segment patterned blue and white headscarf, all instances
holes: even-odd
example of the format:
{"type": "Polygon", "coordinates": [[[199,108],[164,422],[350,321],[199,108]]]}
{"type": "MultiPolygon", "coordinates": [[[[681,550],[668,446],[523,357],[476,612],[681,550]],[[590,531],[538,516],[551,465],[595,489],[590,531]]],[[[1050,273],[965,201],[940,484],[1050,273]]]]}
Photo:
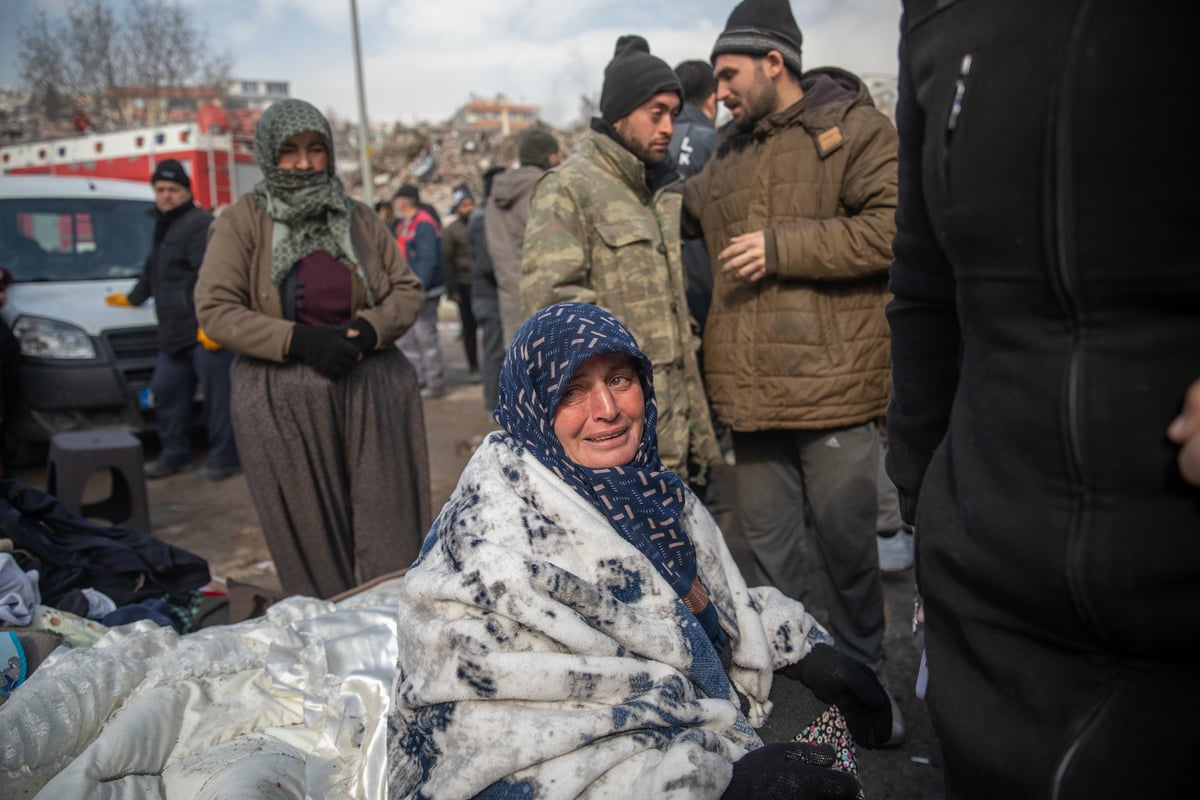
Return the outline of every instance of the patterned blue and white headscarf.
{"type": "MultiPolygon", "coordinates": [[[[657,411],[651,363],[626,326],[605,309],[582,303],[559,303],[539,311],[523,324],[509,344],[499,382],[499,402],[492,417],[520,444],[607,517],[615,530],[648,558],[681,598],[688,595],[697,574],[695,547],[681,523],[685,498],[684,481],[663,465],[658,452],[656,427],[657,411]],[[641,443],[632,461],[626,466],[596,469],[585,467],[570,460],[553,429],[554,414],[566,386],[585,359],[599,354],[621,354],[636,360],[645,400],[645,417],[641,443]]],[[[718,642],[721,636],[714,608],[711,603],[697,616],[711,638],[718,642]]]]}

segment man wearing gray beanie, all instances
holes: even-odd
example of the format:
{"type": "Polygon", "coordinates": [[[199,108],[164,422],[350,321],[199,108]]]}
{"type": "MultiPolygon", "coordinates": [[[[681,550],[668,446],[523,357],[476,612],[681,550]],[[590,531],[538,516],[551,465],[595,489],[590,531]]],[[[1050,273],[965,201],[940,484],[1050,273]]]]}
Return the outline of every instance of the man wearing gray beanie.
{"type": "Polygon", "coordinates": [[[652,54],[642,36],[622,36],[605,71],[599,111],[575,155],[543,176],[535,189],[526,230],[521,286],[522,314],[527,317],[544,306],[564,301],[592,303],[610,310],[628,325],[651,360],[659,413],[658,426],[660,454],[665,465],[681,476],[703,478],[709,465],[720,459],[696,358],[698,342],[690,323],[681,253],[679,176],[670,162],[668,146],[682,101],[680,83],[671,67],[652,54]]]}
{"type": "MultiPolygon", "coordinates": [[[[876,538],[879,426],[890,396],[889,334],[885,311],[897,195],[897,136],[891,121],[876,109],[861,79],[841,69],[801,70],[802,35],[787,0],[744,0],[734,8],[711,50],[718,97],[734,118],[702,172],[684,186],[685,229],[702,234],[712,261],[714,285],[704,336],[705,375],[713,410],[732,433],[741,525],[763,578],[813,609],[844,652],[872,666],[883,677],[885,619],[876,538]]],[[[893,700],[892,745],[905,738],[903,720],[893,700]]]]}
{"type": "Polygon", "coordinates": [[[773,50],[779,52],[788,70],[797,78],[803,74],[801,55],[803,36],[792,14],[788,0],[748,0],[735,7],[728,18],[726,26],[714,45],[712,55],[714,63],[718,54],[729,53],[762,56],[773,50]]]}

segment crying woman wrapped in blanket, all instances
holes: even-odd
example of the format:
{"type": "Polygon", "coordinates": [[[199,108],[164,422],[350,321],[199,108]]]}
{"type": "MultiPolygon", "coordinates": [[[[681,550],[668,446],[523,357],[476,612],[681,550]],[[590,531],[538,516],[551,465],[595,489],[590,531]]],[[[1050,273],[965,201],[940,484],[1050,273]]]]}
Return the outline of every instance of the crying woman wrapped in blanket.
{"type": "Polygon", "coordinates": [[[747,588],[714,520],[679,477],[663,467],[657,452],[652,367],[626,327],[602,308],[566,302],[539,311],[517,331],[506,354],[495,418],[503,429],[488,436],[467,466],[399,589],[399,655],[389,731],[389,796],[429,798],[508,797],[516,798],[619,797],[689,798],[856,797],[861,791],[853,772],[836,768],[833,749],[806,743],[764,744],[755,731],[772,711],[768,697],[776,672],[807,685],[864,746],[881,746],[891,732],[890,702],[870,669],[833,649],[831,638],[802,606],[773,588],[747,588]]]}

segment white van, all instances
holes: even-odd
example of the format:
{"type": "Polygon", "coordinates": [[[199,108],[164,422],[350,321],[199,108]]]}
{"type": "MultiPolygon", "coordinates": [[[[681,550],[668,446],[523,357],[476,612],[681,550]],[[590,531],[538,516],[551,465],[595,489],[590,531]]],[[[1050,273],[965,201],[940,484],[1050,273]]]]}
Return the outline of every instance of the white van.
{"type": "Polygon", "coordinates": [[[148,387],[157,351],[157,323],[153,301],[136,308],[106,306],[105,295],[130,292],[151,250],[154,229],[153,192],[149,183],[77,177],[4,175],[0,177],[0,264],[13,276],[0,317],[20,343],[19,402],[16,409],[7,409],[4,424],[9,451],[26,452],[23,445],[44,443],[53,432],[110,427],[141,433],[153,429],[152,402],[148,387]]]}

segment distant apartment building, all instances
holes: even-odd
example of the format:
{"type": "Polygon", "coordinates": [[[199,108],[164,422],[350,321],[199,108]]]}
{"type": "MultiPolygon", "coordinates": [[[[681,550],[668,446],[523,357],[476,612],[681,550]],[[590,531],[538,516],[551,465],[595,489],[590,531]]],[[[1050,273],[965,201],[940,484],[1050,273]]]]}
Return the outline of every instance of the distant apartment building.
{"type": "Polygon", "coordinates": [[[120,110],[120,117],[135,124],[150,125],[191,121],[202,106],[220,100],[224,94],[223,87],[176,86],[115,86],[106,88],[105,94],[115,101],[120,110]]]}
{"type": "Polygon", "coordinates": [[[290,85],[289,81],[265,80],[249,80],[242,79],[231,81],[228,85],[224,107],[232,111],[251,110],[263,111],[275,101],[290,97],[290,85]]]}
{"type": "Polygon", "coordinates": [[[260,112],[275,101],[289,97],[290,84],[286,81],[248,80],[240,79],[218,86],[181,86],[171,87],[119,86],[106,89],[106,95],[115,99],[121,110],[121,117],[137,125],[151,125],[194,121],[198,111],[213,102],[230,112],[260,112]]]}
{"type": "Polygon", "coordinates": [[[29,93],[4,87],[0,91],[0,141],[9,142],[16,141],[23,136],[28,115],[29,93]]]}
{"type": "Polygon", "coordinates": [[[511,103],[503,94],[492,98],[481,98],[473,97],[453,115],[450,121],[451,126],[482,131],[497,131],[506,136],[514,131],[519,131],[537,124],[540,111],[540,106],[511,103]]]}

